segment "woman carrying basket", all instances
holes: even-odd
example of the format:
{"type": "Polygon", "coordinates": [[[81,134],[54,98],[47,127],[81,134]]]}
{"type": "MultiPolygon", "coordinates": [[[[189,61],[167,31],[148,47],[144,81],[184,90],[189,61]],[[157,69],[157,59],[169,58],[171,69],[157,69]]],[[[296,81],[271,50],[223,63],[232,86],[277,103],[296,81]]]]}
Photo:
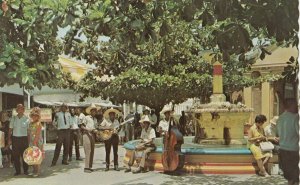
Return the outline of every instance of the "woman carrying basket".
{"type": "MultiPolygon", "coordinates": [[[[40,121],[41,115],[41,111],[39,107],[34,107],[31,111],[30,115],[31,121],[28,132],[29,134],[29,138],[28,136],[29,141],[29,145],[30,147],[35,146],[39,148],[42,153],[42,156],[44,159],[43,137],[42,139],[42,125],[40,121]]],[[[35,177],[39,176],[41,163],[39,164],[33,165],[33,176],[35,177]]]]}

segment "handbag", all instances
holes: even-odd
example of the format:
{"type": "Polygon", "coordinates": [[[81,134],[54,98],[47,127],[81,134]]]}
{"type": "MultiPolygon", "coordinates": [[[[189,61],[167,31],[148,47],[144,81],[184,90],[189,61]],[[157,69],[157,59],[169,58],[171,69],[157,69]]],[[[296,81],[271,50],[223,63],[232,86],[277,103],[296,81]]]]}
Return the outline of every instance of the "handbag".
{"type": "Polygon", "coordinates": [[[271,142],[267,141],[266,142],[262,142],[259,144],[262,151],[265,152],[272,151],[274,148],[274,146],[271,142]]]}

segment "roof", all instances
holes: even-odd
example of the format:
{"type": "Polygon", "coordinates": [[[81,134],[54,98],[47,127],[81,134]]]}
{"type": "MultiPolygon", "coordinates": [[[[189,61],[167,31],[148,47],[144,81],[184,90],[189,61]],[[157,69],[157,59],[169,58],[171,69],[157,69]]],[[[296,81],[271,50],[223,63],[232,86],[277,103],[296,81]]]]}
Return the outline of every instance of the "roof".
{"type": "Polygon", "coordinates": [[[265,60],[258,59],[255,64],[252,65],[252,67],[271,67],[286,66],[291,56],[293,56],[296,60],[298,57],[298,53],[299,55],[298,49],[295,47],[281,48],[283,47],[278,47],[273,50],[271,55],[266,55],[264,59],[265,60]]]}
{"type": "Polygon", "coordinates": [[[93,67],[86,64],[80,63],[80,62],[70,58],[63,56],[59,56],[59,62],[62,66],[62,68],[63,72],[70,73],[73,79],[73,80],[78,81],[86,74],[86,72],[92,69],[93,69],[93,67]]]}

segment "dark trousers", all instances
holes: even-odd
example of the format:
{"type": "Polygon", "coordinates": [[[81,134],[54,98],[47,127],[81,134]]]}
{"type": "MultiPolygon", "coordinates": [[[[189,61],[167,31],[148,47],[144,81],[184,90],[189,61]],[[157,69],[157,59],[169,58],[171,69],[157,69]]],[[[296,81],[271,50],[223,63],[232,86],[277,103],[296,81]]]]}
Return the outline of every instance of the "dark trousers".
{"type": "Polygon", "coordinates": [[[117,134],[113,134],[111,138],[110,139],[105,141],[106,158],[106,165],[108,166],[110,163],[110,156],[111,146],[113,147],[114,159],[114,165],[118,165],[118,148],[119,138],[117,134]]]}
{"type": "Polygon", "coordinates": [[[284,178],[296,184],[300,183],[299,182],[299,169],[298,165],[299,161],[299,152],[297,151],[289,151],[281,149],[279,149],[279,163],[281,168],[283,172],[284,178]]]}
{"type": "Polygon", "coordinates": [[[27,136],[23,137],[17,137],[13,136],[12,139],[12,154],[15,168],[16,172],[17,173],[21,173],[21,169],[20,158],[22,158],[23,163],[23,167],[24,173],[27,172],[28,172],[28,164],[24,162],[23,155],[24,151],[28,148],[28,138],[27,136]]]}
{"type": "Polygon", "coordinates": [[[69,158],[73,158],[72,157],[73,144],[75,143],[75,147],[76,159],[79,159],[80,158],[79,143],[79,133],[80,135],[79,131],[80,133],[79,129],[75,129],[77,130],[70,130],[70,143],[69,154],[69,158]]]}
{"type": "Polygon", "coordinates": [[[57,160],[58,160],[62,145],[63,145],[63,158],[62,162],[67,162],[69,152],[70,134],[70,129],[60,129],[62,130],[58,130],[58,136],[56,144],[55,151],[53,159],[52,164],[56,164],[57,160]]]}

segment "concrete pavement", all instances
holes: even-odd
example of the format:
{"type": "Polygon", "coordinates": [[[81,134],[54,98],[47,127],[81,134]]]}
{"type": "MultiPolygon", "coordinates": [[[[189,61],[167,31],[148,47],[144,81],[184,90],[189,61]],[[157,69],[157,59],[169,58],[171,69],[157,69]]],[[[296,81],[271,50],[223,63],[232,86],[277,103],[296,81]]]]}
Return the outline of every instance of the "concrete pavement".
{"type": "MultiPolygon", "coordinates": [[[[112,170],[106,172],[104,171],[105,165],[105,150],[103,144],[96,144],[95,155],[93,168],[96,170],[92,173],[83,173],[84,161],[76,161],[74,157],[69,166],[61,165],[61,156],[59,159],[55,167],[50,167],[50,166],[54,152],[55,144],[48,144],[45,146],[46,154],[46,158],[43,162],[42,167],[42,173],[40,177],[36,178],[30,177],[23,175],[17,177],[13,177],[14,172],[14,168],[8,168],[0,169],[0,185],[103,185],[153,185],[178,185],[197,184],[210,185],[221,184],[252,185],[264,185],[271,184],[282,185],[288,183],[279,175],[267,177],[261,177],[254,175],[212,175],[190,174],[183,174],[176,176],[167,175],[159,172],[150,172],[138,174],[124,173],[123,169],[124,169],[122,161],[125,151],[123,147],[119,145],[119,162],[121,169],[120,173],[112,170]]],[[[84,157],[83,149],[81,146],[80,151],[82,156],[84,157]]],[[[111,160],[113,155],[111,151],[111,160]]],[[[113,164],[111,164],[111,168],[113,168],[113,164]]]]}

